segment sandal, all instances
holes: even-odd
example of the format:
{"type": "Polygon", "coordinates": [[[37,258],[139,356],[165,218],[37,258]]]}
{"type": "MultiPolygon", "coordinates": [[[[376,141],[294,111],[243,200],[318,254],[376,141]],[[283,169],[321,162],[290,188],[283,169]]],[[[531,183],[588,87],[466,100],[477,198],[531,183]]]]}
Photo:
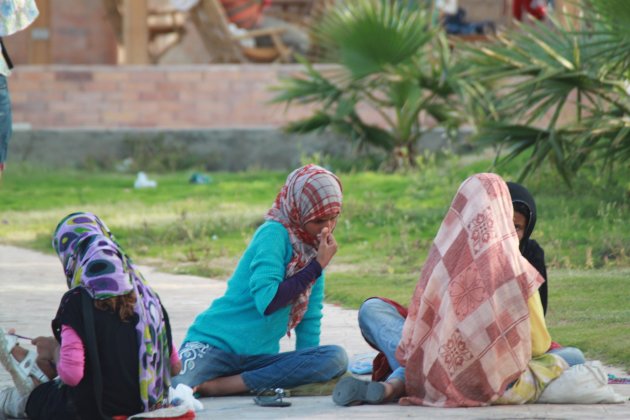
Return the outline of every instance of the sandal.
{"type": "Polygon", "coordinates": [[[356,405],[364,403],[375,404],[379,404],[384,400],[385,394],[385,387],[382,383],[373,381],[365,381],[352,377],[345,377],[336,385],[333,394],[333,400],[337,405],[346,406],[356,405]]]}
{"type": "Polygon", "coordinates": [[[21,395],[27,395],[34,389],[35,385],[33,378],[42,383],[48,381],[48,378],[37,365],[36,361],[37,355],[34,350],[28,350],[23,360],[19,362],[14,357],[11,352],[17,344],[18,337],[14,335],[7,335],[4,330],[0,329],[0,362],[10,374],[18,390],[21,395]]]}
{"type": "Polygon", "coordinates": [[[283,399],[286,395],[284,389],[280,388],[274,389],[264,389],[258,393],[254,400],[257,405],[265,407],[287,407],[291,405],[291,402],[283,401],[283,399]],[[270,392],[273,392],[273,395],[264,395],[270,392]]]}

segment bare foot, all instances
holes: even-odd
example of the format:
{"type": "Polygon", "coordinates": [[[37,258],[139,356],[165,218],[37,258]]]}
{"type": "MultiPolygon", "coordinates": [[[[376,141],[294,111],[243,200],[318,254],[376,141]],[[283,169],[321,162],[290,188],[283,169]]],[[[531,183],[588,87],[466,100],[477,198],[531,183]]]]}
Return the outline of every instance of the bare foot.
{"type": "Polygon", "coordinates": [[[26,349],[22,347],[18,344],[16,344],[11,351],[12,356],[19,362],[20,362],[25,358],[28,353],[26,349]]]}
{"type": "Polygon", "coordinates": [[[403,381],[396,379],[387,382],[383,382],[384,388],[385,386],[384,402],[391,402],[397,400],[403,396],[405,391],[405,385],[403,381]]]}
{"type": "Polygon", "coordinates": [[[195,392],[197,392],[205,397],[216,396],[222,396],[238,394],[246,392],[249,390],[243,381],[241,375],[235,375],[233,376],[216,378],[209,381],[204,382],[193,388],[195,392]]]}
{"type": "MultiPolygon", "coordinates": [[[[53,379],[56,375],[56,370],[52,365],[49,360],[38,358],[36,360],[37,365],[48,378],[49,379],[53,379]]],[[[25,359],[28,353],[28,350],[18,344],[16,344],[11,351],[11,354],[16,361],[20,363],[25,359]]],[[[36,386],[42,382],[32,376],[31,377],[36,386]]],[[[11,329],[7,331],[11,334],[15,332],[15,329],[11,333],[11,329]]]]}

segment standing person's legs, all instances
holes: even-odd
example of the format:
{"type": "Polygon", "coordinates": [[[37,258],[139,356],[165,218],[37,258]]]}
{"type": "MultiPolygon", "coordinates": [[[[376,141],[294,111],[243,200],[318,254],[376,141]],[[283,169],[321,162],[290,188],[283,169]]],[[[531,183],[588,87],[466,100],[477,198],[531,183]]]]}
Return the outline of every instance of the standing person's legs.
{"type": "Polygon", "coordinates": [[[8,148],[8,144],[12,133],[12,118],[10,98],[8,89],[7,80],[4,75],[0,75],[0,178],[2,174],[6,160],[8,148]]]}
{"type": "Polygon", "coordinates": [[[402,336],[402,330],[405,319],[400,315],[395,307],[388,303],[378,298],[372,298],[367,300],[361,305],[358,315],[359,326],[364,337],[370,344],[379,350],[384,353],[391,368],[395,371],[400,365],[395,356],[396,350],[402,336]]]}

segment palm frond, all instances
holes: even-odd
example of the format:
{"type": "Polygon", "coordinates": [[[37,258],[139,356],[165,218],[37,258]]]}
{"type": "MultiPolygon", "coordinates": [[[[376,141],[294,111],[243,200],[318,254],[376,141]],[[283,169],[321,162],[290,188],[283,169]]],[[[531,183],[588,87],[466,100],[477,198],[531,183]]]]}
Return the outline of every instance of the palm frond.
{"type": "Polygon", "coordinates": [[[306,133],[314,131],[322,131],[330,125],[333,120],[334,119],[324,112],[317,112],[309,117],[300,120],[294,121],[288,124],[284,127],[284,131],[288,133],[306,133]]]}
{"type": "Polygon", "coordinates": [[[325,77],[309,63],[304,61],[304,71],[297,75],[289,77],[281,78],[279,84],[271,87],[271,90],[279,93],[271,99],[270,103],[279,103],[286,102],[288,107],[291,102],[296,101],[303,104],[317,102],[331,103],[343,95],[342,88],[337,86],[329,79],[325,77]]]}
{"type": "Polygon", "coordinates": [[[429,42],[433,35],[426,12],[422,9],[404,8],[396,2],[380,0],[364,0],[355,2],[344,2],[331,9],[314,31],[315,36],[329,54],[328,60],[338,62],[349,70],[356,80],[383,70],[387,66],[393,66],[409,60],[412,55],[420,53],[422,46],[429,42]]]}
{"type": "Polygon", "coordinates": [[[584,0],[583,15],[577,18],[582,28],[576,29],[585,39],[589,60],[599,63],[603,74],[611,73],[630,76],[630,6],[626,0],[584,0]]]}

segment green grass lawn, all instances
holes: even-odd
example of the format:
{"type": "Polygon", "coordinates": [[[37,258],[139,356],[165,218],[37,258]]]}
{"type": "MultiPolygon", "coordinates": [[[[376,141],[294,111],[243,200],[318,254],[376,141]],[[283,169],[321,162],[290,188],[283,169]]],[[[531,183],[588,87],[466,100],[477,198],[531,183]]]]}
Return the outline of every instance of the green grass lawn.
{"type": "MultiPolygon", "coordinates": [[[[11,165],[0,183],[0,242],[51,252],[51,234],[59,220],[68,213],[80,210],[95,212],[105,221],[137,262],[157,266],[167,271],[200,275],[223,279],[228,277],[286,177],[286,172],[213,173],[210,185],[190,185],[187,181],[192,171],[149,175],[160,184],[157,189],[133,190],[134,175],[110,172],[82,172],[11,165]]],[[[549,271],[549,302],[548,324],[554,340],[566,345],[575,345],[585,350],[588,356],[630,367],[630,336],[627,332],[630,315],[627,302],[630,289],[630,230],[626,227],[630,212],[630,169],[625,168],[614,175],[617,182],[612,186],[604,186],[596,171],[575,179],[571,190],[552,173],[541,173],[526,183],[538,201],[539,221],[533,236],[545,249],[549,271]]],[[[391,174],[352,172],[339,174],[344,186],[344,210],[335,233],[340,247],[327,275],[327,300],[355,309],[366,298],[377,294],[408,303],[430,244],[458,186],[469,175],[490,169],[490,159],[478,156],[425,162],[417,172],[391,174]]],[[[512,180],[516,170],[508,167],[499,173],[507,180],[512,180]]]]}

